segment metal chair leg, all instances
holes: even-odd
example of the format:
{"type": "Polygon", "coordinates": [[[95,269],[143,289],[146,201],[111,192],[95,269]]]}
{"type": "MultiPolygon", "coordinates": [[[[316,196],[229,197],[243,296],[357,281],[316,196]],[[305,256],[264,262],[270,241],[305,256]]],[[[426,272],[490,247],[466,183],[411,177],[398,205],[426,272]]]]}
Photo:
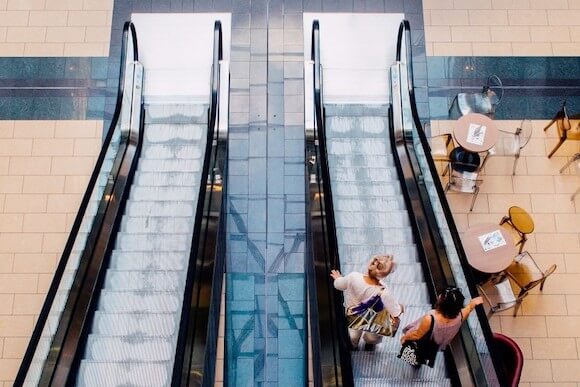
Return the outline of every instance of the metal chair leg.
{"type": "Polygon", "coordinates": [[[515,157],[513,167],[512,175],[515,175],[516,173],[516,169],[519,158],[520,157],[518,153],[515,157]]]}
{"type": "Polygon", "coordinates": [[[551,158],[554,153],[558,150],[560,146],[564,143],[565,139],[560,138],[559,142],[556,145],[553,150],[552,150],[548,156],[548,158],[551,158]]]}
{"type": "Polygon", "coordinates": [[[580,153],[576,153],[560,170],[559,173],[563,173],[563,171],[567,168],[573,163],[579,160],[580,158],[580,153]]]}
{"type": "Polygon", "coordinates": [[[575,196],[579,193],[580,193],[580,186],[572,195],[570,200],[573,201],[574,201],[575,196]]]}
{"type": "Polygon", "coordinates": [[[474,190],[472,202],[470,208],[470,212],[472,211],[479,191],[479,187],[475,187],[475,190],[474,190]]]}

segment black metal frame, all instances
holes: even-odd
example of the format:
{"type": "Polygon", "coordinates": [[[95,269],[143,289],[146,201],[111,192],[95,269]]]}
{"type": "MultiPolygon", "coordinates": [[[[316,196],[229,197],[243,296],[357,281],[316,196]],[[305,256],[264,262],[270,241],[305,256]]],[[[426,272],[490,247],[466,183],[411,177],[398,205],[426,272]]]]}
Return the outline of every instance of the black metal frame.
{"type": "Polygon", "coordinates": [[[227,165],[227,131],[223,134],[216,126],[218,122],[220,83],[220,61],[223,57],[221,22],[216,21],[214,27],[214,37],[213,60],[210,98],[211,104],[208,110],[208,125],[205,155],[203,167],[187,275],[173,373],[172,386],[213,386],[215,377],[215,365],[223,275],[225,267],[225,209],[227,165]]]}
{"type": "Polygon", "coordinates": [[[320,45],[319,24],[317,20],[313,21],[311,59],[314,63],[314,101],[316,129],[313,133],[306,133],[306,174],[307,178],[306,207],[306,251],[305,255],[309,296],[312,351],[313,377],[315,385],[326,385],[353,386],[353,377],[347,328],[342,299],[342,295],[334,289],[330,274],[331,269],[340,269],[336,231],[326,145],[325,126],[325,115],[322,98],[323,81],[320,59],[320,45]]]}
{"type": "MultiPolygon", "coordinates": [[[[124,188],[130,183],[140,148],[141,135],[122,138],[109,181],[104,191],[87,240],[72,287],[48,356],[43,371],[40,384],[47,385],[53,383],[62,385],[59,379],[53,380],[61,359],[71,360],[74,354],[62,352],[65,339],[69,332],[80,335],[79,331],[73,332],[77,327],[73,314],[79,304],[86,304],[81,291],[85,283],[85,279],[95,277],[95,273],[91,272],[93,256],[104,254],[102,231],[111,227],[111,213],[118,213],[126,197],[124,188]],[[127,162],[132,164],[127,172],[127,162]]],[[[50,310],[56,298],[56,294],[82,223],[93,191],[98,181],[100,171],[120,116],[124,93],[126,50],[128,39],[132,39],[134,60],[138,60],[138,48],[135,27],[131,22],[125,22],[123,29],[122,52],[115,110],[114,114],[79,209],[52,281],[25,354],[15,380],[14,386],[22,386],[25,380],[49,315],[50,310]]]]}
{"type": "MultiPolygon", "coordinates": [[[[424,228],[419,233],[424,259],[423,266],[429,267],[424,273],[430,273],[431,291],[435,290],[439,292],[446,287],[455,285],[454,279],[445,247],[421,172],[412,139],[401,133],[395,133],[393,124],[390,129],[393,152],[399,175],[406,184],[402,186],[406,202],[413,202],[409,207],[413,213],[411,222],[416,224],[417,229],[424,228]]],[[[416,101],[414,93],[410,25],[407,20],[402,20],[399,30],[397,41],[397,53],[396,60],[400,62],[404,35],[405,39],[407,75],[409,98],[413,120],[422,147],[426,156],[427,163],[452,237],[455,248],[458,254],[462,269],[465,274],[470,294],[473,297],[478,295],[471,268],[468,263],[452,214],[442,188],[434,161],[430,156],[430,149],[427,138],[422,128],[416,106],[416,101]]],[[[463,363],[467,362],[474,382],[478,386],[484,386],[488,384],[485,372],[480,362],[474,342],[468,327],[464,323],[462,327],[460,336],[463,349],[463,359],[456,359],[463,363]]],[[[475,310],[491,355],[496,374],[500,381],[505,380],[499,362],[500,357],[496,353],[491,329],[483,308],[478,306],[475,310]]],[[[453,359],[459,355],[455,351],[453,359]]],[[[432,297],[437,293],[431,293],[432,297]]]]}

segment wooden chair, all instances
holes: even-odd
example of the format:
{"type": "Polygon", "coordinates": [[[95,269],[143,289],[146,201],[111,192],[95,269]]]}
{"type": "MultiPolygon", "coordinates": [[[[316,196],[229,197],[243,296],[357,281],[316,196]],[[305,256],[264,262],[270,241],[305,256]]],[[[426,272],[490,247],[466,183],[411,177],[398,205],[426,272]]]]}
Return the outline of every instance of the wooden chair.
{"type": "Polygon", "coordinates": [[[524,246],[527,240],[527,235],[532,233],[535,229],[535,225],[533,220],[529,213],[522,208],[517,206],[511,206],[508,211],[508,215],[504,216],[500,221],[499,225],[507,224],[519,235],[520,240],[515,244],[520,246],[518,253],[521,254],[524,246]]]}
{"type": "Polygon", "coordinates": [[[551,158],[552,156],[566,140],[580,140],[580,115],[570,116],[568,115],[565,100],[562,107],[556,114],[549,124],[544,128],[544,132],[555,123],[556,125],[559,138],[558,142],[549,154],[547,158],[551,158]]]}

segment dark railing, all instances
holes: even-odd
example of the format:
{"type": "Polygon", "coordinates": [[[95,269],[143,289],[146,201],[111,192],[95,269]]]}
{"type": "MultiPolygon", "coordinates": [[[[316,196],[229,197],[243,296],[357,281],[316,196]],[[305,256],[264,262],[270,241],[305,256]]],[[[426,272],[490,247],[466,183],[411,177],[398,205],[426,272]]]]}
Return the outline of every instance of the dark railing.
{"type": "MultiPolygon", "coordinates": [[[[432,290],[439,292],[447,286],[456,285],[457,280],[454,276],[447,249],[452,248],[456,251],[469,295],[473,297],[478,295],[470,267],[467,261],[454,220],[443,190],[434,161],[430,156],[430,146],[419,119],[414,91],[410,28],[408,21],[404,20],[400,25],[397,42],[397,62],[402,62],[406,67],[406,74],[400,73],[400,83],[407,82],[408,96],[403,95],[405,88],[401,87],[401,99],[408,97],[408,106],[400,106],[400,114],[404,115],[403,109],[409,108],[413,128],[401,128],[397,133],[393,124],[390,129],[393,149],[397,166],[404,182],[403,188],[407,200],[414,203],[408,208],[412,209],[414,222],[422,229],[419,233],[425,259],[426,273],[430,274],[432,290]],[[440,204],[443,216],[438,218],[434,210],[435,203],[430,196],[426,183],[426,176],[430,184],[434,185],[436,192],[435,200],[440,204]],[[439,222],[443,222],[449,230],[453,246],[446,246],[439,222]],[[421,169],[421,157],[427,168],[421,169]],[[404,62],[401,58],[403,48],[405,52],[404,62]]],[[[493,385],[504,378],[501,369],[497,362],[500,357],[495,355],[491,329],[484,311],[482,307],[476,307],[477,319],[490,359],[483,359],[478,351],[477,332],[472,332],[467,324],[463,325],[461,333],[452,345],[453,356],[447,356],[454,359],[454,372],[459,363],[468,367],[473,383],[478,386],[493,385]],[[486,361],[493,362],[491,367],[485,365],[486,361]]]]}
{"type": "Polygon", "coordinates": [[[172,381],[172,386],[210,386],[214,385],[220,306],[225,256],[225,224],[224,209],[227,166],[227,130],[219,131],[220,62],[223,56],[221,23],[216,20],[214,28],[214,40],[210,103],[208,111],[208,123],[205,156],[203,167],[187,275],[183,303],[172,381]]]}
{"type": "MultiPolygon", "coordinates": [[[[142,133],[142,125],[137,121],[137,128],[130,124],[124,127],[123,117],[127,116],[126,109],[137,109],[138,121],[142,113],[142,105],[134,106],[131,99],[126,97],[134,90],[126,90],[127,85],[133,85],[135,68],[131,66],[131,73],[127,74],[128,64],[138,61],[138,51],[135,27],[130,21],[123,26],[122,53],[115,111],[101,150],[60,260],[26,352],[15,380],[15,387],[25,384],[56,385],[64,385],[74,379],[73,363],[78,355],[87,326],[87,317],[91,315],[91,307],[96,303],[92,291],[97,281],[102,275],[100,268],[107,255],[111,240],[120,217],[139,155],[142,133]],[[65,272],[72,267],[74,277],[71,288],[67,289],[65,272]],[[82,254],[78,257],[77,268],[71,257],[74,248],[82,248],[82,254]],[[48,322],[49,318],[58,319],[58,326],[53,336],[48,322]],[[64,310],[60,311],[59,291],[65,292],[66,302],[64,310]],[[88,213],[89,204],[98,200],[98,208],[95,214],[88,213]],[[110,167],[104,161],[117,149],[110,167]],[[99,191],[99,182],[105,178],[106,182],[102,195],[99,191]],[[83,226],[89,228],[85,243],[82,238],[83,226]],[[46,335],[44,346],[39,345],[43,338],[46,335]]],[[[128,117],[132,119],[133,115],[130,110],[128,117]]]]}
{"type": "Polygon", "coordinates": [[[306,139],[307,213],[306,265],[310,307],[310,325],[311,329],[313,376],[315,385],[351,386],[353,382],[349,343],[341,295],[334,289],[330,274],[331,269],[340,269],[336,231],[326,145],[324,105],[322,100],[323,92],[322,67],[320,61],[320,45],[319,24],[316,19],[313,23],[311,59],[314,63],[313,81],[315,118],[316,128],[313,132],[306,131],[306,139]]]}

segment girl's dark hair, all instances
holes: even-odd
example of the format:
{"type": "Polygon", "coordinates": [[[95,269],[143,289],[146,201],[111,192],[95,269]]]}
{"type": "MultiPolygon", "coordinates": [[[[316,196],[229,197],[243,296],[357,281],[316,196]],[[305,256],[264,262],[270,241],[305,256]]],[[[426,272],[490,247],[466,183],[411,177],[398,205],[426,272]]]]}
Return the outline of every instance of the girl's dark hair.
{"type": "Polygon", "coordinates": [[[437,300],[435,308],[445,317],[449,319],[455,318],[460,312],[463,307],[463,303],[465,299],[461,292],[458,288],[454,287],[448,287],[440,294],[437,300]]]}

